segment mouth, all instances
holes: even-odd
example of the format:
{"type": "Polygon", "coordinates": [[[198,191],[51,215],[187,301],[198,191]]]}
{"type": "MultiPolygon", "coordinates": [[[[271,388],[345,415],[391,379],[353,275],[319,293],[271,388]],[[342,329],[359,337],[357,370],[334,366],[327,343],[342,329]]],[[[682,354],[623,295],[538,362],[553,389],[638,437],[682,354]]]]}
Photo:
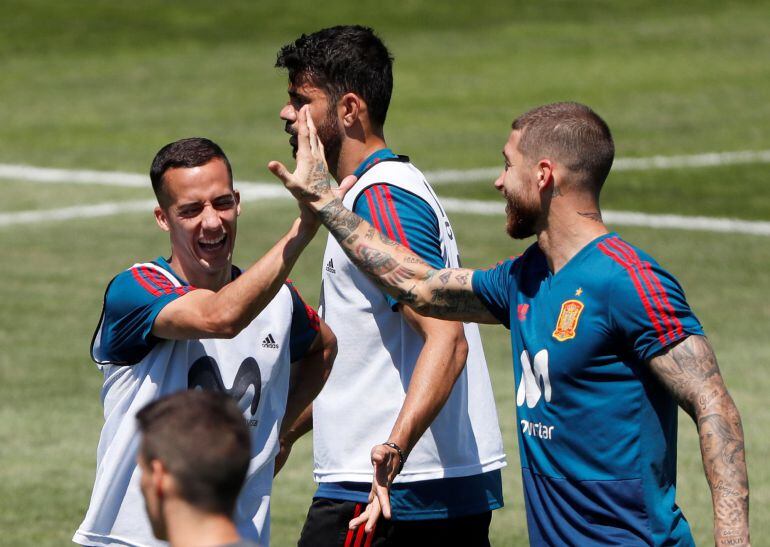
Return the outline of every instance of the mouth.
{"type": "Polygon", "coordinates": [[[198,241],[198,245],[203,252],[209,253],[213,253],[221,250],[225,247],[227,240],[227,235],[228,234],[224,233],[217,237],[201,238],[198,241]]]}

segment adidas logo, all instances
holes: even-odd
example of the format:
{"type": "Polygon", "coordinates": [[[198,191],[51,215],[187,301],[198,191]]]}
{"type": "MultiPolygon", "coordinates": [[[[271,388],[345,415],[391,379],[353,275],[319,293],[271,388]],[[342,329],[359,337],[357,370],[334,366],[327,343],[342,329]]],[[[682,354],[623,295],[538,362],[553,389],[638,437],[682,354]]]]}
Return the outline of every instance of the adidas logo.
{"type": "Polygon", "coordinates": [[[336,271],[333,264],[333,259],[330,258],[325,268],[327,272],[331,273],[336,274],[336,271]]]}
{"type": "Polygon", "coordinates": [[[268,334],[268,335],[262,342],[262,347],[273,349],[277,349],[280,347],[279,346],[274,339],[272,334],[268,334]]]}

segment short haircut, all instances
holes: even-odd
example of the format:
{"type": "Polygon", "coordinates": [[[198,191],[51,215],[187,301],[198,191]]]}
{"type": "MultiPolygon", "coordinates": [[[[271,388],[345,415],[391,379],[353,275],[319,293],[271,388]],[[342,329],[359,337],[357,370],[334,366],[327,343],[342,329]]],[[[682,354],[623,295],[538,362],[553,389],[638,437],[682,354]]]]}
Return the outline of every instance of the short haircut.
{"type": "Polygon", "coordinates": [[[187,390],[162,398],[147,405],[136,414],[138,425],[143,437],[140,453],[146,463],[159,459],[174,478],[181,498],[192,506],[204,512],[215,514],[232,515],[250,463],[250,433],[242,414],[232,398],[222,393],[202,390],[187,390]]]}
{"type": "Polygon", "coordinates": [[[524,157],[536,161],[549,155],[576,174],[576,181],[582,184],[586,184],[598,194],[611,168],[614,157],[614,142],[609,128],[602,118],[587,106],[574,102],[559,102],[535,108],[518,117],[512,124],[512,129],[521,132],[518,149],[524,157]]]}
{"type": "Polygon", "coordinates": [[[200,137],[192,137],[183,139],[167,144],[158,151],[151,165],[150,173],[153,189],[159,204],[163,207],[169,206],[169,196],[165,189],[163,177],[168,169],[179,168],[191,168],[205,165],[215,158],[221,159],[226,165],[231,184],[233,179],[231,165],[229,161],[221,147],[209,139],[200,137]]]}
{"type": "Polygon", "coordinates": [[[371,28],[355,25],[347,25],[323,29],[308,35],[303,34],[295,41],[282,47],[277,55],[276,68],[287,68],[290,82],[296,86],[308,82],[325,91],[335,104],[344,93],[352,92],[363,98],[367,105],[372,123],[380,128],[384,125],[391,97],[393,84],[392,69],[393,58],[384,44],[371,28]]]}

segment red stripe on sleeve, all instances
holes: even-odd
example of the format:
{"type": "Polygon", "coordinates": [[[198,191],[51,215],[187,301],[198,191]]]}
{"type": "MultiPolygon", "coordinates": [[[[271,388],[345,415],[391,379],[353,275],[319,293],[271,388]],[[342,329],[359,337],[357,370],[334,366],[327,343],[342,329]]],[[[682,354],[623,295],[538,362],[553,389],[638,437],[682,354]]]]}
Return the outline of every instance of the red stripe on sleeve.
{"type": "MultiPolygon", "coordinates": [[[[355,533],[353,529],[349,529],[346,536],[344,547],[352,547],[353,538],[355,533]]],[[[359,516],[362,510],[362,504],[357,503],[354,510],[353,519],[359,516]]]]}
{"type": "Polygon", "coordinates": [[[169,294],[174,293],[180,296],[188,293],[194,287],[188,286],[176,286],[165,276],[156,270],[149,268],[143,268],[146,277],[160,290],[165,294],[169,294]]]}
{"type": "Polygon", "coordinates": [[[599,243],[598,248],[605,254],[617,262],[628,272],[643,305],[655,329],[658,334],[658,338],[661,344],[665,345],[665,333],[656,316],[635,271],[632,266],[625,261],[611,250],[603,243],[599,243]]]}
{"type": "Polygon", "coordinates": [[[388,237],[393,240],[397,240],[397,239],[390,222],[385,208],[384,200],[381,194],[382,189],[378,186],[373,186],[372,189],[379,205],[378,211],[382,218],[387,232],[388,237]]]}
{"type": "Polygon", "coordinates": [[[366,196],[368,206],[371,213],[372,219],[374,226],[378,231],[382,232],[382,227],[377,216],[377,212],[374,205],[372,193],[374,189],[370,188],[364,192],[365,198],[366,196]]]}
{"type": "Polygon", "coordinates": [[[156,297],[162,296],[162,293],[154,288],[149,282],[145,280],[141,274],[139,273],[138,268],[131,268],[131,272],[133,276],[141,286],[151,294],[156,297]]]}
{"type": "Polygon", "coordinates": [[[400,243],[408,247],[409,245],[407,238],[403,230],[397,210],[393,201],[391,192],[389,186],[385,185],[382,188],[388,208],[390,212],[400,239],[400,243]]]}
{"type": "Polygon", "coordinates": [[[635,250],[625,242],[617,238],[613,238],[613,242],[617,244],[618,249],[625,249],[625,254],[631,263],[635,265],[641,272],[648,285],[649,290],[657,307],[658,314],[662,317],[667,329],[667,338],[671,341],[676,340],[683,332],[681,324],[676,316],[668,298],[665,290],[656,274],[651,269],[649,262],[642,262],[635,250]]]}

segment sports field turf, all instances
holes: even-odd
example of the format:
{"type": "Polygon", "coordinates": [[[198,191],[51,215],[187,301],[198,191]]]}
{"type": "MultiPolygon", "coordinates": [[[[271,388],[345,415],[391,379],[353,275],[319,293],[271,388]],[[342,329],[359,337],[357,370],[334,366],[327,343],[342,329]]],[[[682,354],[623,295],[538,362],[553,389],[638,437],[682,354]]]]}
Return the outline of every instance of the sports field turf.
{"type": "MultiPolygon", "coordinates": [[[[206,2],[8,1],[0,18],[0,164],[145,172],[159,146],[183,136],[205,135],[222,144],[233,162],[237,179],[270,181],[266,161],[291,158],[277,113],[285,100],[285,75],[271,68],[277,48],[297,35],[331,24],[357,22],[375,26],[395,54],[395,88],[386,134],[392,147],[426,170],[490,167],[501,163],[500,151],[514,115],[540,103],[574,98],[592,105],[613,128],[620,158],[770,149],[770,30],[765,2],[558,2],[522,4],[514,2],[326,2],[206,2]]],[[[115,273],[135,262],[167,253],[168,242],[148,214],[130,212],[103,218],[0,226],[0,303],[0,546],[66,545],[87,508],[93,478],[96,445],[102,421],[99,399],[101,377],[87,357],[105,286],[115,273]]],[[[768,545],[770,500],[769,441],[770,343],[770,241],[769,237],[617,226],[623,236],[652,253],[680,279],[716,350],[727,382],[743,416],[750,473],[753,545],[768,545]]],[[[612,173],[601,205],[612,210],[770,220],[770,163],[612,173]]],[[[485,327],[482,331],[509,458],[505,479],[506,507],[493,518],[492,545],[523,545],[526,537],[515,434],[514,389],[507,330],[485,327]]],[[[150,189],[0,179],[0,214],[152,198],[150,189]]],[[[275,484],[273,503],[273,546],[294,545],[312,492],[310,439],[302,440],[275,484]]],[[[700,544],[710,545],[711,509],[694,427],[682,412],[679,439],[679,499],[700,544]]],[[[466,266],[483,267],[522,250],[527,243],[509,241],[503,233],[503,216],[452,215],[466,266]]],[[[295,211],[290,200],[247,202],[240,222],[237,263],[248,266],[283,232],[295,211]]],[[[323,241],[320,237],[291,274],[308,300],[316,303],[323,241]]],[[[440,196],[498,200],[486,181],[437,186],[440,196]]]]}

